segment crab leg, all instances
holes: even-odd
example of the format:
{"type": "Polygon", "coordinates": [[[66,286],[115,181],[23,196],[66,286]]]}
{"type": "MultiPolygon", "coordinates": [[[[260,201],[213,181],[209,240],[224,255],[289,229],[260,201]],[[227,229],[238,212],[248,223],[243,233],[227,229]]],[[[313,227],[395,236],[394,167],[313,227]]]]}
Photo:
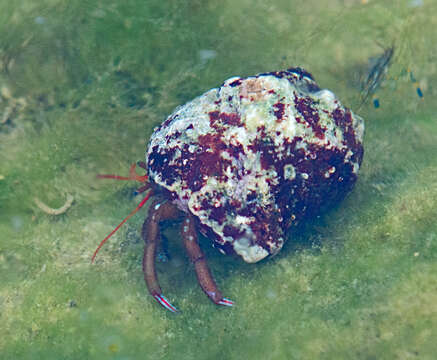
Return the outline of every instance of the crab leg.
{"type": "Polygon", "coordinates": [[[233,306],[233,302],[230,300],[223,297],[214,280],[209,270],[204,254],[198,244],[198,240],[194,218],[190,215],[184,219],[182,226],[182,236],[184,245],[190,260],[194,265],[199,284],[207,296],[217,305],[233,306]]]}
{"type": "Polygon", "coordinates": [[[148,216],[143,225],[142,230],[142,236],[145,241],[145,245],[143,261],[143,267],[144,277],[150,294],[165,308],[172,312],[176,312],[178,311],[163,295],[156,275],[155,264],[156,250],[160,240],[159,223],[164,220],[180,218],[180,211],[175,206],[170,203],[164,203],[154,202],[150,208],[148,216]]]}

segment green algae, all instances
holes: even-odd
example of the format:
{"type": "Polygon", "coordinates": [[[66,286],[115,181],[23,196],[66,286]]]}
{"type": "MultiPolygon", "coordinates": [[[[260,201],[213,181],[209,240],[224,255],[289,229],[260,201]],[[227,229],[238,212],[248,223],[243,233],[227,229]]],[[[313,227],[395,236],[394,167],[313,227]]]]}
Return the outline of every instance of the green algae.
{"type": "MultiPolygon", "coordinates": [[[[437,129],[434,98],[436,78],[433,28],[437,21],[437,6],[430,1],[412,9],[407,1],[306,1],[150,1],[102,2],[46,0],[13,2],[0,5],[0,86],[8,89],[12,99],[24,98],[27,106],[15,108],[7,122],[0,125],[0,351],[2,359],[72,359],[225,358],[290,359],[409,358],[432,359],[437,350],[434,340],[437,327],[437,226],[434,219],[437,208],[437,129]],[[194,273],[183,252],[176,228],[167,229],[171,262],[158,262],[158,272],[167,296],[183,311],[177,316],[167,313],[148,296],[141,272],[142,242],[138,233],[146,211],[138,215],[105,246],[92,266],[89,259],[97,244],[136,204],[130,184],[95,180],[95,173],[127,173],[129,164],[143,157],[149,134],[174,108],[235,75],[246,75],[299,65],[311,71],[320,85],[333,90],[345,104],[358,109],[361,99],[357,75],[366,69],[369,58],[384,52],[377,42],[387,47],[395,45],[396,52],[386,80],[377,93],[382,107],[376,109],[368,102],[357,112],[366,120],[365,157],[356,188],[339,207],[290,235],[288,243],[278,256],[256,265],[240,263],[209,248],[207,239],[202,240],[213,271],[223,292],[238,303],[234,309],[215,308],[197,286],[194,273]],[[55,218],[41,212],[32,201],[35,196],[53,207],[60,207],[68,194],[73,194],[76,203],[64,214],[55,218]],[[412,70],[426,96],[419,98],[406,71],[412,70]],[[214,50],[215,57],[202,58],[200,50],[214,50]]],[[[14,101],[1,97],[0,108],[3,113],[14,101]]]]}

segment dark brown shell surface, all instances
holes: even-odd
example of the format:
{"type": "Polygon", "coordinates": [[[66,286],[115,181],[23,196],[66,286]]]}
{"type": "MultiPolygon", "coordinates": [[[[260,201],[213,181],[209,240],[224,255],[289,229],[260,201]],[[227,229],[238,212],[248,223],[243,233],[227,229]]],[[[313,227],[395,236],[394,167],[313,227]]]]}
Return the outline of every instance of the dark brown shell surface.
{"type": "Polygon", "coordinates": [[[211,90],[175,110],[153,133],[146,154],[146,161],[151,181],[165,189],[171,200],[182,210],[195,216],[200,224],[200,230],[207,235],[222,252],[239,254],[246,262],[256,262],[271,254],[276,254],[283,246],[286,230],[306,218],[316,216],[322,211],[340,201],[355,183],[363,155],[362,145],[364,126],[362,119],[343,106],[331,91],[320,89],[309,73],[299,67],[285,71],[268,73],[245,78],[234,77],[228,80],[220,87],[211,90]]]}

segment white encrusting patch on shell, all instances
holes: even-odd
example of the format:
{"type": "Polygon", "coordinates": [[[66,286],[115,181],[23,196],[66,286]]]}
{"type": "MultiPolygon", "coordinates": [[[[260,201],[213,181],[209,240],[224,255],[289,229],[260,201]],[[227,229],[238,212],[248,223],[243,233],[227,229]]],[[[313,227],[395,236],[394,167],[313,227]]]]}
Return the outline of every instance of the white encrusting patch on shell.
{"type": "Polygon", "coordinates": [[[260,246],[255,244],[252,244],[251,239],[245,238],[243,237],[238,239],[233,242],[233,248],[235,252],[243,258],[243,260],[249,263],[253,263],[263,259],[270,254],[260,246]]]}

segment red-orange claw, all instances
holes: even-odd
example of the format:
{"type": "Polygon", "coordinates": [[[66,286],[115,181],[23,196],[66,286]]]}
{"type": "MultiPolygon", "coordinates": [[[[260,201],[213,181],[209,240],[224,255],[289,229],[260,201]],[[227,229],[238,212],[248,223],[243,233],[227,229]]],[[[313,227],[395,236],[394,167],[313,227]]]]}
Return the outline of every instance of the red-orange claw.
{"type": "Polygon", "coordinates": [[[173,313],[177,313],[180,311],[170,303],[166,297],[161,294],[157,294],[152,296],[160,303],[161,307],[162,306],[168,310],[173,313]]]}

